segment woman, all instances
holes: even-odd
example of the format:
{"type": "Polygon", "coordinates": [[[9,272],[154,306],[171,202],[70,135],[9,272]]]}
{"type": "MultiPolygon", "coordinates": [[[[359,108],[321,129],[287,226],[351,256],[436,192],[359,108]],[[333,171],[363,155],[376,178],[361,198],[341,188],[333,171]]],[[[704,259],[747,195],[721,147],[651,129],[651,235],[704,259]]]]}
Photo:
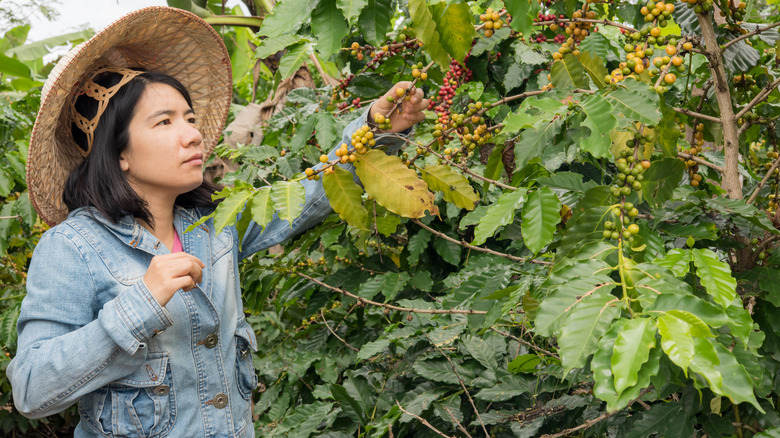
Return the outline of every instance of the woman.
{"type": "MultiPolygon", "coordinates": [[[[27,174],[31,198],[42,219],[55,226],[45,233],[36,248],[28,274],[28,290],[18,323],[18,353],[7,369],[18,410],[33,419],[57,413],[78,401],[80,418],[75,436],[208,437],[215,436],[252,437],[251,394],[257,382],[249,352],[257,349],[256,337],[244,317],[238,278],[238,260],[277,243],[321,221],[331,211],[320,182],[305,181],[307,198],[303,214],[291,224],[277,219],[264,228],[249,226],[240,252],[235,227],[216,234],[212,220],[183,235],[184,230],[215,207],[210,197],[214,187],[202,179],[203,164],[219,138],[231,99],[231,73],[226,50],[219,36],[209,25],[190,13],[172,8],[150,7],[127,15],[70,52],[56,66],[43,89],[41,106],[31,140],[27,174]]],[[[422,119],[426,102],[419,91],[392,121],[396,130],[406,129],[422,119]]],[[[371,113],[390,110],[385,98],[343,131],[344,142],[371,113]]],[[[392,145],[394,137],[378,135],[377,143],[392,145]]]]}

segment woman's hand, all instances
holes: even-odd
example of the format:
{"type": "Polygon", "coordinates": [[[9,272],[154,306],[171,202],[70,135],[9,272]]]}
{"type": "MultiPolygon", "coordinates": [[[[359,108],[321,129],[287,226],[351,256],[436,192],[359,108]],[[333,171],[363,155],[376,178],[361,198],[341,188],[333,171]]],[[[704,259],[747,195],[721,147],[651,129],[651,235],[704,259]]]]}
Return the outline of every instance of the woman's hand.
{"type": "Polygon", "coordinates": [[[399,97],[396,90],[400,88],[407,89],[411,86],[411,82],[407,81],[400,81],[385,94],[381,97],[372,105],[368,116],[370,121],[374,121],[375,114],[379,114],[386,115],[395,105],[400,99],[403,103],[399,106],[400,112],[396,111],[390,116],[391,128],[388,132],[400,132],[409,128],[415,124],[425,119],[424,110],[428,108],[429,102],[425,97],[421,88],[415,88],[408,92],[410,96],[410,100],[406,101],[403,97],[399,97]],[[394,102],[388,101],[388,97],[392,97],[394,102]]]}
{"type": "Polygon", "coordinates": [[[165,306],[179,288],[186,291],[192,290],[202,279],[202,270],[205,266],[201,260],[194,256],[183,252],[154,256],[143,278],[144,282],[160,305],[165,306]]]}

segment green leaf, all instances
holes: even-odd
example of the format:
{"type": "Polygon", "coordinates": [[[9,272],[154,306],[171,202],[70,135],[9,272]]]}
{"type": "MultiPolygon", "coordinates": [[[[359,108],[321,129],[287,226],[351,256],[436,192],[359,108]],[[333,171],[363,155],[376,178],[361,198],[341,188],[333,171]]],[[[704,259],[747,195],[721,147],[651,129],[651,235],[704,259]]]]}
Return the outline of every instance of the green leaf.
{"type": "Polygon", "coordinates": [[[585,51],[579,55],[579,59],[583,67],[593,82],[599,89],[604,88],[607,84],[605,78],[609,73],[605,66],[605,61],[596,54],[585,51]]]}
{"type": "Polygon", "coordinates": [[[473,396],[478,399],[493,402],[498,402],[508,400],[516,396],[525,394],[531,391],[530,385],[520,376],[511,376],[491,387],[483,388],[473,396]]]}
{"type": "Polygon", "coordinates": [[[441,36],[437,30],[436,24],[425,0],[410,0],[408,4],[412,22],[412,26],[417,36],[424,44],[423,48],[431,57],[435,62],[441,66],[447,66],[450,61],[449,55],[446,51],[441,40],[441,36]]]}
{"type": "Polygon", "coordinates": [[[656,126],[654,137],[662,152],[664,157],[676,158],[678,150],[678,140],[682,135],[678,125],[675,121],[677,117],[677,113],[662,100],[659,105],[662,111],[663,117],[656,126]]]}
{"type": "Polygon", "coordinates": [[[305,189],[300,182],[294,182],[276,181],[271,187],[270,196],[273,201],[274,207],[278,212],[279,218],[288,221],[291,227],[293,222],[302,212],[305,199],[305,189]]]}
{"type": "Polygon", "coordinates": [[[590,135],[586,137],[579,147],[597,158],[606,158],[611,156],[610,149],[611,143],[610,132],[617,127],[617,120],[612,113],[613,109],[607,100],[600,95],[594,94],[584,99],[581,103],[582,113],[586,116],[582,125],[590,129],[590,135]]]}
{"type": "Polygon", "coordinates": [[[540,7],[535,1],[521,0],[504,0],[503,2],[512,19],[510,24],[511,28],[522,33],[530,38],[530,36],[533,30],[533,21],[536,17],[536,13],[540,7]]]}
{"type": "Polygon", "coordinates": [[[449,166],[443,165],[435,165],[420,169],[422,178],[428,185],[433,190],[441,191],[445,200],[454,204],[459,207],[471,211],[480,200],[479,196],[471,186],[466,178],[459,174],[454,172],[449,166]]]}
{"type": "Polygon", "coordinates": [[[548,187],[544,187],[529,194],[528,198],[523,207],[521,231],[526,246],[535,254],[552,241],[554,234],[561,219],[560,213],[561,203],[553,191],[548,187]]]}
{"type": "Polygon", "coordinates": [[[614,58],[615,56],[615,50],[608,39],[600,32],[592,32],[579,44],[580,51],[582,52],[580,56],[585,52],[589,53],[593,56],[598,56],[601,60],[609,61],[610,55],[614,58]]]}
{"type": "Polygon", "coordinates": [[[316,401],[312,403],[299,405],[292,413],[288,414],[279,426],[280,431],[289,428],[285,435],[290,438],[307,438],[325,423],[328,424],[327,417],[333,408],[333,404],[320,401],[316,401]]]}
{"type": "Polygon", "coordinates": [[[393,86],[393,83],[383,76],[371,73],[373,74],[359,74],[352,80],[347,88],[349,92],[359,97],[366,99],[373,98],[377,98],[383,95],[387,90],[393,86]]]}
{"type": "Polygon", "coordinates": [[[620,393],[637,383],[639,371],[649,358],[650,350],[656,346],[656,327],[649,318],[636,318],[634,319],[626,320],[616,338],[611,361],[615,390],[620,393]]]}
{"type": "Polygon", "coordinates": [[[272,219],[275,211],[273,201],[271,197],[271,187],[262,187],[256,191],[252,200],[251,211],[252,220],[258,224],[262,230],[272,219]]]}
{"type": "Polygon", "coordinates": [[[566,320],[574,307],[583,297],[595,294],[604,298],[614,285],[609,277],[602,275],[600,276],[577,277],[555,287],[550,296],[543,300],[539,307],[534,323],[534,331],[542,336],[552,336],[566,320]],[[606,288],[607,293],[601,291],[606,288]]]}
{"type": "MultiPolygon", "coordinates": [[[[461,257],[462,246],[457,243],[446,240],[445,239],[437,238],[434,242],[434,247],[437,253],[442,259],[444,261],[454,266],[459,266],[461,257]]],[[[457,237],[450,232],[445,233],[453,238],[457,237]]]]}
{"type": "Polygon", "coordinates": [[[390,340],[386,338],[381,338],[377,340],[367,343],[362,346],[357,354],[356,358],[359,360],[365,360],[383,352],[390,344],[390,340]]]}
{"type": "Polygon", "coordinates": [[[0,74],[22,78],[32,79],[31,73],[29,68],[27,65],[16,59],[0,54],[0,74]]]}
{"type": "Polygon", "coordinates": [[[490,206],[485,214],[480,220],[474,231],[474,236],[473,245],[482,245],[489,237],[493,236],[498,229],[510,223],[514,220],[515,211],[520,208],[525,200],[527,189],[519,188],[513,191],[503,193],[494,204],[490,206]]]}
{"type": "Polygon", "coordinates": [[[295,32],[303,21],[308,20],[313,10],[317,5],[320,0],[280,0],[274,7],[269,15],[266,16],[261,27],[258,32],[258,36],[276,37],[286,33],[295,32]]]}
{"type": "MultiPolygon", "coordinates": [[[[417,360],[412,367],[416,373],[425,379],[432,381],[457,385],[459,384],[458,378],[455,374],[447,361],[443,359],[441,360],[435,359],[433,360],[417,360]]],[[[459,365],[455,365],[458,370],[459,374],[463,377],[462,369],[458,369],[459,365]]]]}
{"type": "Polygon", "coordinates": [[[342,412],[352,421],[359,424],[365,424],[365,413],[360,403],[348,393],[344,386],[336,384],[331,384],[330,387],[333,398],[341,405],[342,412]]]}
{"type": "Polygon", "coordinates": [[[713,343],[718,356],[719,364],[715,368],[722,376],[722,385],[718,388],[713,388],[716,393],[727,396],[736,404],[744,402],[750,403],[758,410],[764,414],[764,411],[756,399],[753,388],[753,383],[749,374],[741,364],[737,360],[733,353],[720,343],[713,343]]]}
{"type": "Polygon", "coordinates": [[[555,139],[562,129],[564,120],[561,117],[553,119],[550,123],[544,125],[538,129],[528,129],[523,131],[514,147],[516,168],[521,169],[525,166],[530,158],[540,156],[545,147],[556,144],[555,139]]]}
{"type": "Polygon", "coordinates": [[[697,268],[696,273],[702,284],[715,301],[725,308],[733,301],[736,296],[736,281],[731,274],[731,270],[728,264],[720,261],[714,252],[706,248],[704,249],[693,249],[691,253],[694,264],[697,268]]]}
{"type": "Polygon", "coordinates": [[[90,38],[94,35],[94,31],[88,29],[75,32],[59,35],[9,49],[5,53],[16,58],[21,61],[34,61],[47,55],[52,53],[52,48],[70,43],[78,44],[90,38]]]}
{"type": "MultiPolygon", "coordinates": [[[[365,6],[365,0],[320,0],[319,4],[312,14],[311,21],[312,33],[317,36],[318,43],[316,47],[319,53],[325,58],[334,53],[338,52],[342,46],[342,42],[344,38],[349,32],[349,27],[347,22],[339,9],[342,3],[349,3],[351,6],[361,2],[365,6]],[[338,2],[339,8],[335,7],[338,2]]],[[[347,19],[352,18],[348,15],[347,19]]]]}
{"type": "Polygon", "coordinates": [[[551,81],[556,89],[579,88],[583,88],[587,89],[589,85],[585,70],[577,57],[567,53],[561,60],[554,62],[551,71],[551,81]]]}
{"type": "Polygon", "coordinates": [[[390,19],[393,12],[392,4],[392,0],[368,0],[367,4],[363,9],[358,20],[358,25],[362,34],[368,42],[374,45],[380,45],[384,43],[386,35],[391,23],[390,19]]]}
{"type": "Polygon", "coordinates": [[[492,344],[476,336],[462,336],[459,341],[459,346],[469,355],[479,362],[484,367],[488,370],[495,372],[498,370],[498,366],[492,344]]]}
{"type": "Polygon", "coordinates": [[[688,312],[680,310],[672,310],[663,313],[659,316],[656,322],[661,338],[661,345],[663,349],[672,361],[676,364],[687,374],[687,369],[691,364],[694,359],[694,337],[701,337],[712,336],[708,326],[696,316],[688,312]]]}
{"type": "Polygon", "coordinates": [[[423,217],[426,210],[434,215],[438,215],[438,209],[434,203],[435,198],[423,181],[418,178],[417,173],[404,165],[400,157],[396,156],[390,156],[379,150],[371,150],[363,154],[358,155],[358,159],[355,163],[356,172],[364,186],[367,193],[375,198],[377,202],[388,210],[403,217],[416,218],[423,217]]]}
{"type": "Polygon", "coordinates": [[[541,359],[538,355],[534,354],[525,354],[518,356],[509,363],[507,368],[509,372],[516,373],[534,373],[537,366],[541,363],[541,359]]]}
{"type": "Polygon", "coordinates": [[[664,159],[652,162],[650,167],[643,173],[642,192],[643,197],[653,206],[659,207],[663,205],[667,200],[672,199],[674,190],[678,187],[682,179],[683,173],[685,166],[681,160],[674,158],[664,158],[664,159]]]}
{"type": "Polygon", "coordinates": [[[727,315],[722,308],[701,299],[693,295],[680,295],[672,293],[663,293],[666,291],[661,291],[662,293],[647,310],[648,312],[661,311],[681,310],[695,315],[708,325],[714,328],[718,328],[728,323],[729,319],[727,315]]]}
{"type": "Polygon", "coordinates": [[[471,49],[473,40],[476,35],[473,23],[473,17],[468,3],[464,2],[460,3],[454,2],[450,3],[440,2],[430,6],[430,11],[436,25],[436,29],[441,37],[441,41],[442,45],[449,55],[457,61],[462,62],[467,52],[471,49]]]}
{"type": "Polygon", "coordinates": [[[585,297],[571,307],[570,311],[564,310],[570,314],[563,324],[558,338],[559,350],[565,375],[574,368],[584,367],[588,358],[596,351],[599,339],[607,332],[613,320],[619,316],[620,312],[619,306],[622,302],[610,294],[602,292],[600,288],[594,294],[585,297]]]}
{"type": "Polygon", "coordinates": [[[17,340],[17,332],[16,327],[21,307],[21,300],[19,302],[3,309],[2,315],[0,319],[0,341],[4,347],[11,349],[15,348],[17,340]]]}
{"type": "Polygon", "coordinates": [[[242,212],[246,203],[254,194],[253,190],[240,189],[238,190],[231,190],[229,194],[216,208],[214,216],[214,226],[218,233],[224,228],[231,225],[235,222],[237,215],[242,212]]]}
{"type": "Polygon", "coordinates": [[[287,54],[284,55],[280,61],[279,66],[279,72],[283,80],[292,76],[309,56],[312,43],[306,42],[299,42],[289,47],[287,54]]]}
{"type": "Polygon", "coordinates": [[[368,0],[336,0],[336,4],[341,11],[343,11],[343,16],[346,17],[347,21],[352,22],[352,18],[359,16],[364,8],[368,4],[368,0]]]}
{"type": "Polygon", "coordinates": [[[400,273],[389,272],[389,273],[378,275],[365,281],[360,287],[358,294],[361,297],[368,299],[373,299],[380,291],[387,300],[393,300],[399,291],[403,289],[409,280],[409,276],[406,272],[399,274],[400,273]]]}
{"type": "Polygon", "coordinates": [[[352,173],[338,166],[334,166],[334,173],[327,173],[323,175],[322,180],[323,187],[333,210],[344,220],[353,227],[364,230],[369,230],[367,225],[368,213],[367,209],[362,205],[362,197],[363,189],[354,182],[352,173]]]}
{"type": "Polygon", "coordinates": [[[13,177],[9,172],[4,169],[0,168],[0,197],[5,197],[10,193],[14,186],[14,181],[13,177]]]}
{"type": "Polygon", "coordinates": [[[338,129],[337,122],[332,114],[326,111],[322,111],[315,114],[316,121],[316,134],[315,134],[317,141],[323,149],[330,150],[335,147],[340,138],[340,133],[338,129]]]}
{"type": "Polygon", "coordinates": [[[603,96],[614,107],[617,112],[630,121],[637,121],[649,125],[653,125],[659,122],[661,118],[661,113],[659,110],[659,98],[657,93],[647,84],[627,77],[618,87],[603,96]]]}
{"type": "Polygon", "coordinates": [[[304,41],[308,41],[309,40],[299,35],[284,34],[273,38],[268,38],[261,40],[255,52],[255,56],[260,59],[264,59],[294,44],[304,41]]]}
{"type": "Polygon", "coordinates": [[[694,354],[690,365],[690,369],[705,378],[710,387],[716,394],[725,395],[721,390],[723,383],[723,377],[717,368],[720,362],[716,349],[712,342],[709,338],[698,337],[694,337],[694,354]]]}
{"type": "Polygon", "coordinates": [[[24,223],[31,227],[35,224],[37,216],[36,212],[29,198],[29,194],[26,189],[13,203],[12,212],[22,217],[24,223]]]}
{"type": "Polygon", "coordinates": [[[593,394],[597,397],[607,402],[607,410],[611,412],[624,408],[628,403],[637,398],[642,390],[650,385],[651,378],[657,374],[659,370],[662,351],[659,347],[652,349],[648,360],[640,369],[637,378],[637,384],[619,393],[615,390],[611,364],[611,358],[613,354],[614,346],[621,324],[615,323],[599,342],[598,349],[592,359],[590,368],[593,372],[594,381],[593,394]]]}
{"type": "Polygon", "coordinates": [[[627,435],[632,437],[639,438],[649,437],[654,434],[660,434],[657,436],[671,436],[670,431],[678,432],[684,427],[687,417],[686,411],[678,403],[660,403],[652,406],[650,410],[642,412],[637,420],[632,423],[627,435]]]}
{"type": "Polygon", "coordinates": [[[414,266],[418,263],[420,256],[427,248],[433,235],[428,231],[423,229],[409,238],[409,242],[407,246],[408,253],[409,255],[407,260],[410,266],[414,266]]]}

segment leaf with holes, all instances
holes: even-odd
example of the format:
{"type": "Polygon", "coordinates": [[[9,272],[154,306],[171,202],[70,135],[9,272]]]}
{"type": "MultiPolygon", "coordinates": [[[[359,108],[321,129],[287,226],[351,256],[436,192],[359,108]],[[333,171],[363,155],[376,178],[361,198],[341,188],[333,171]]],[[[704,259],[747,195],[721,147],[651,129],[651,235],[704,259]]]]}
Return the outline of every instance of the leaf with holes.
{"type": "Polygon", "coordinates": [[[305,199],[305,190],[303,186],[300,182],[294,182],[276,181],[271,187],[270,196],[273,201],[274,207],[278,212],[279,219],[287,220],[291,227],[293,222],[302,212],[305,199]]]}
{"type": "Polygon", "coordinates": [[[433,215],[438,215],[438,209],[434,203],[435,197],[428,189],[427,185],[418,177],[416,172],[406,167],[398,156],[390,156],[379,150],[371,150],[363,154],[358,155],[358,159],[355,163],[356,172],[364,186],[367,193],[375,198],[377,202],[388,210],[403,217],[414,218],[424,217],[426,210],[433,215]]]}
{"type": "Polygon", "coordinates": [[[435,165],[420,169],[422,178],[428,185],[433,190],[441,191],[445,200],[454,204],[459,207],[471,211],[480,200],[479,196],[471,186],[466,178],[461,175],[454,172],[449,166],[443,165],[435,165]]]}

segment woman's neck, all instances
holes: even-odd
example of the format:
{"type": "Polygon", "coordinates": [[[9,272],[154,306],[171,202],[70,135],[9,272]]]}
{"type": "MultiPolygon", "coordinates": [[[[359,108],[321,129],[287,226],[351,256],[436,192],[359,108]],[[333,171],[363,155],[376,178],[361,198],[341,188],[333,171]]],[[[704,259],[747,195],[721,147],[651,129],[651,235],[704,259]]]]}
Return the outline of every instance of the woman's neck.
{"type": "Polygon", "coordinates": [[[175,230],[173,225],[174,213],[174,204],[175,198],[170,200],[152,199],[147,199],[147,205],[149,210],[153,225],[141,220],[140,222],[151,234],[162,242],[170,250],[172,250],[174,241],[175,230]]]}

